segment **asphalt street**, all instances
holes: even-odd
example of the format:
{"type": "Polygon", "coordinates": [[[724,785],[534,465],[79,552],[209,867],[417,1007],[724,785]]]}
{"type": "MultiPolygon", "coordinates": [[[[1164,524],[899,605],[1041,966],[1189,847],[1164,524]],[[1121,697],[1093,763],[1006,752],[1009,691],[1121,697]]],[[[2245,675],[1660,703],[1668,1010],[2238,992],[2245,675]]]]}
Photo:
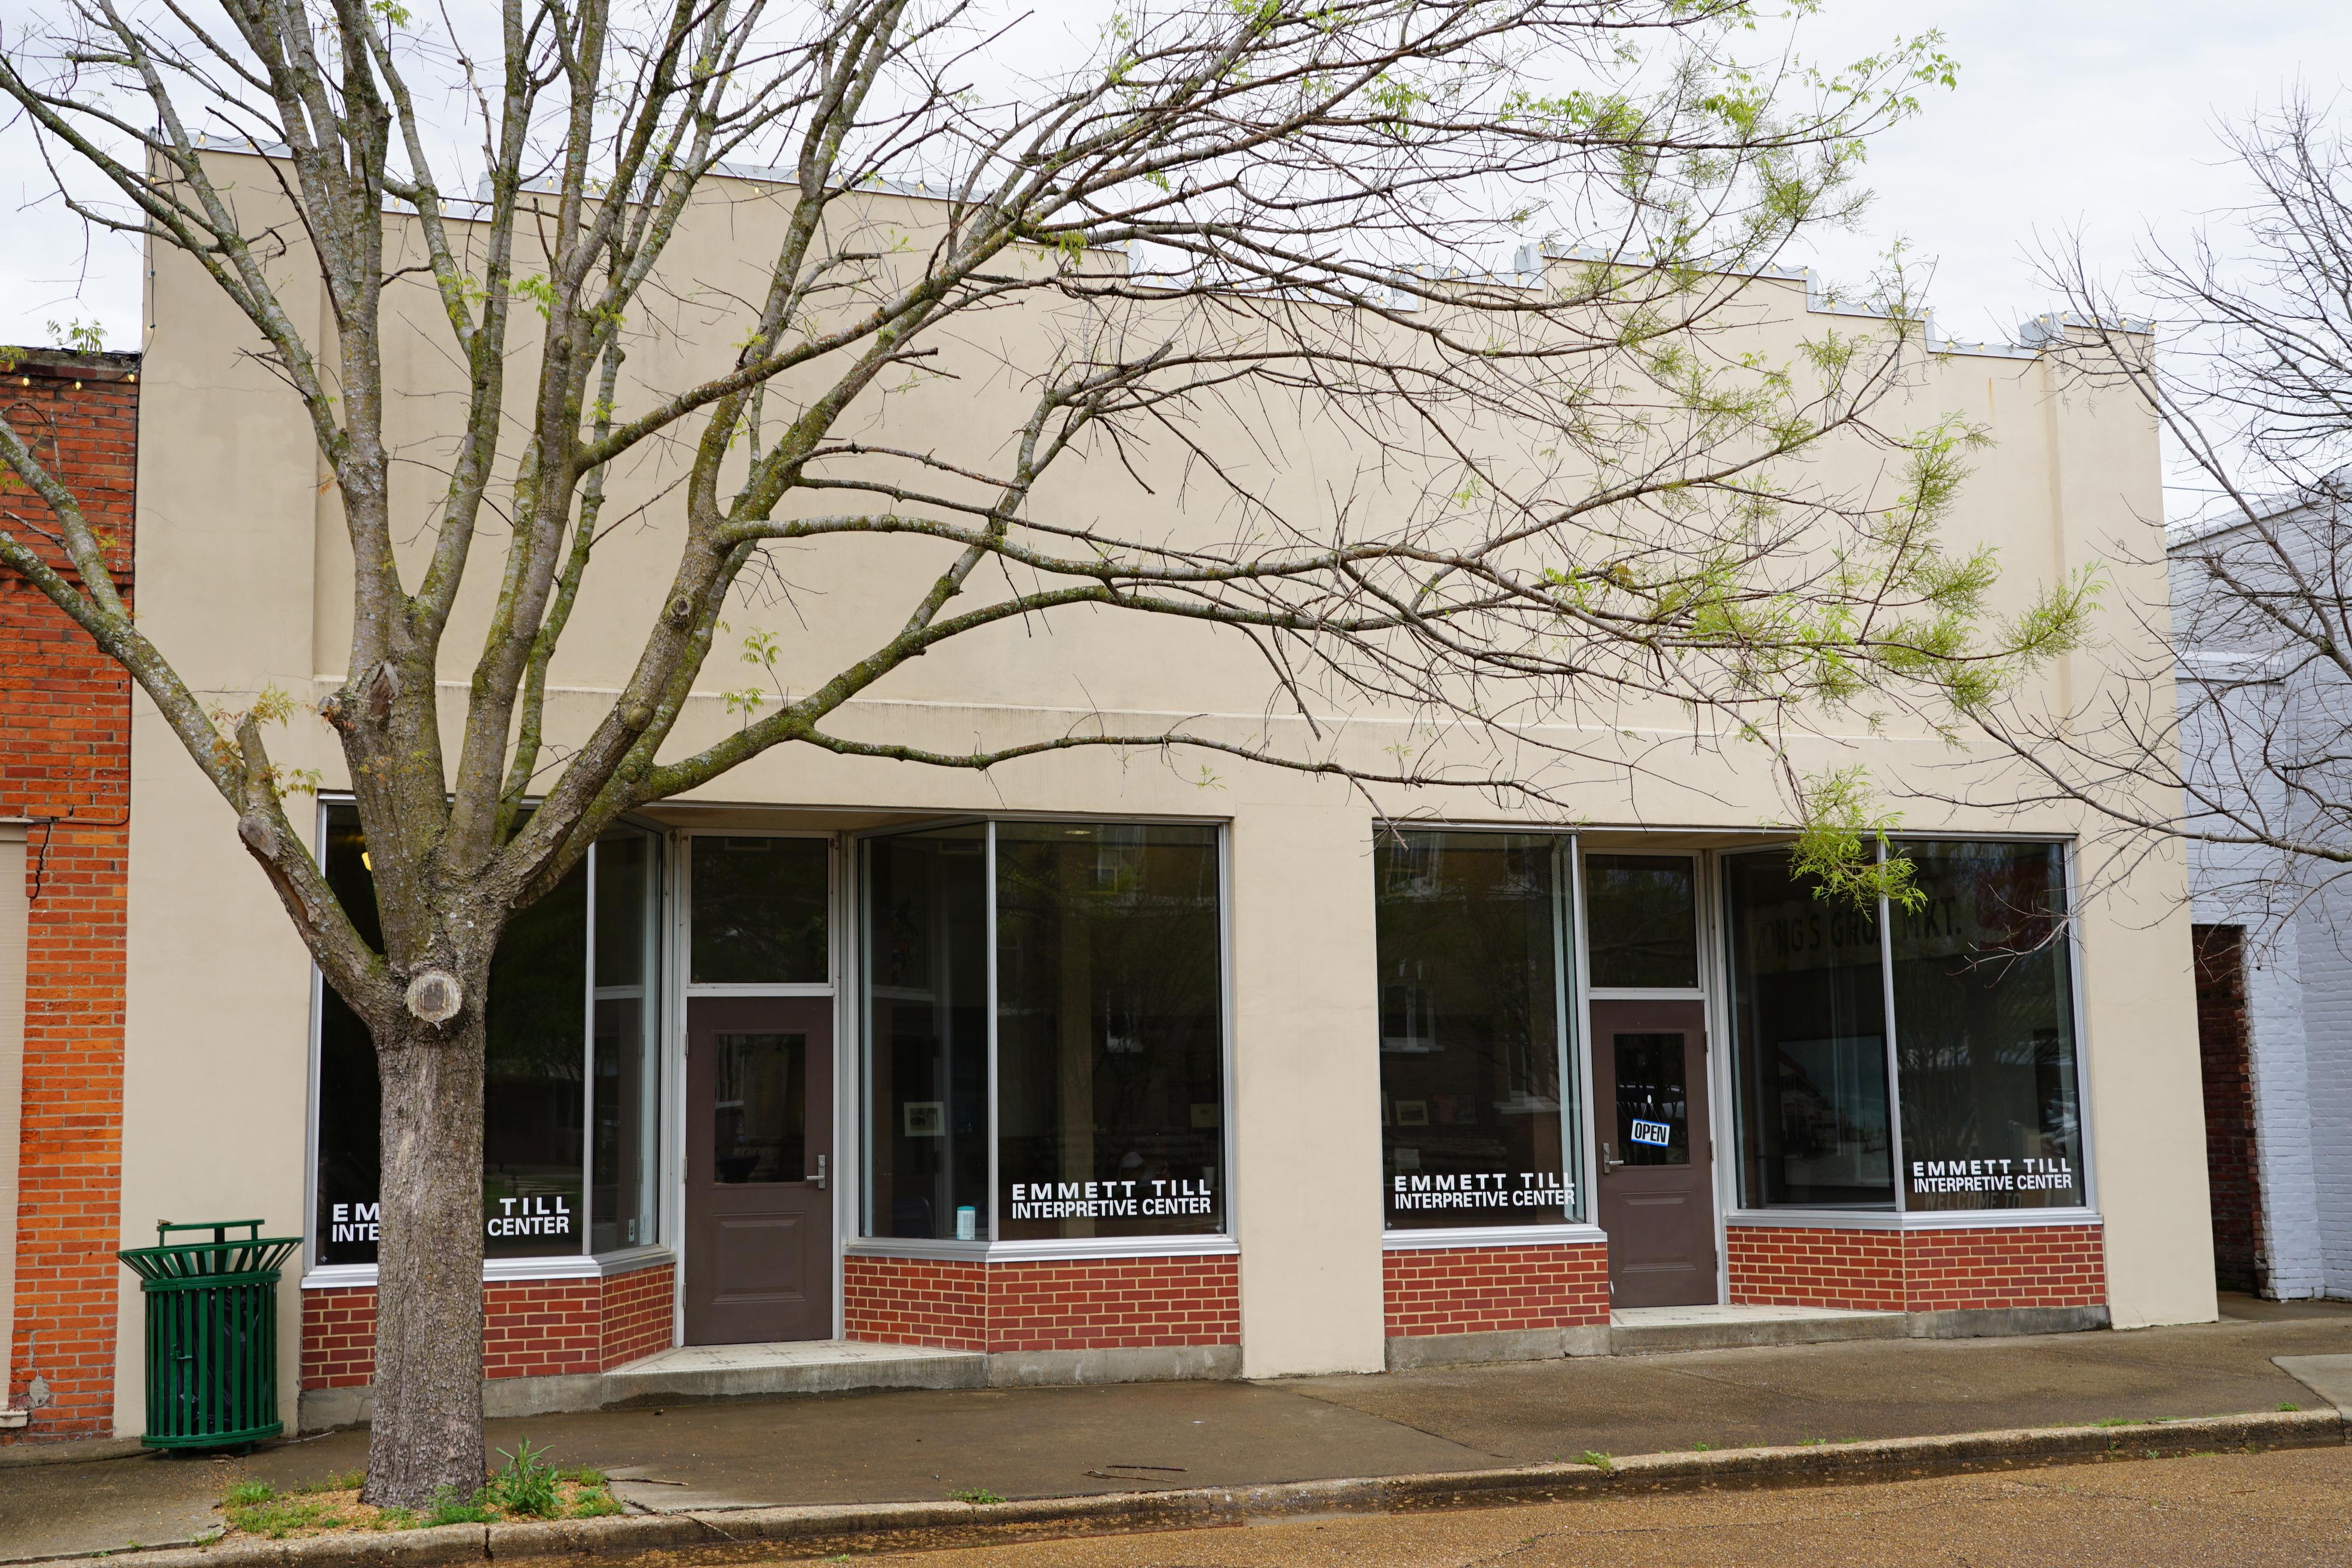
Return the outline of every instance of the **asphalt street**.
{"type": "Polygon", "coordinates": [[[1228,1529],[1081,1539],[942,1552],[857,1556],[856,1563],[901,1568],[2088,1568],[2226,1564],[2232,1568],[2343,1565],[2352,1555],[2352,1448],[2324,1448],[2260,1455],[2219,1455],[1811,1489],[1673,1495],[1478,1510],[1299,1521],[1228,1529]]]}

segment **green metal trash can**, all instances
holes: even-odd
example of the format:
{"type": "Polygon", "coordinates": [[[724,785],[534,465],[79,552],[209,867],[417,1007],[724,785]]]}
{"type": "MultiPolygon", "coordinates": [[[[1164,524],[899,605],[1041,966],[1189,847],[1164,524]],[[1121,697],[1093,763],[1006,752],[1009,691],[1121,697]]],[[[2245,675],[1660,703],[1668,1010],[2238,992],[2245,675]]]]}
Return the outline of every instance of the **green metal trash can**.
{"type": "Polygon", "coordinates": [[[277,1300],[280,1264],[299,1246],[299,1238],[259,1237],[260,1220],[186,1224],[159,1223],[157,1245],[117,1253],[140,1278],[146,1309],[146,1446],[176,1448],[226,1447],[248,1444],[281,1434],[277,1389],[277,1300]],[[173,1233],[207,1232],[211,1240],[171,1240],[173,1233]]]}

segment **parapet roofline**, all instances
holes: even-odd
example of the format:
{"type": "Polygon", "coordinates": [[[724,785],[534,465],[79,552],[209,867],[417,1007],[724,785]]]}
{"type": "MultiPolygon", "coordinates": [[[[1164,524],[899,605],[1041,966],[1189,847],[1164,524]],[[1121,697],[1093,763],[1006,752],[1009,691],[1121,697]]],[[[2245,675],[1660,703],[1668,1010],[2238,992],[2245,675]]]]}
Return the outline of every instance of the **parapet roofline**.
{"type": "MultiPolygon", "coordinates": [[[[1530,289],[1541,288],[1545,265],[1553,262],[1616,262],[1638,268],[1651,264],[1642,258],[1615,257],[1596,247],[1580,246],[1557,249],[1528,243],[1517,248],[1511,271],[1476,271],[1448,267],[1415,266],[1402,275],[1418,279],[1530,289]]],[[[1931,309],[1920,316],[1931,353],[2030,361],[2067,342],[2069,329],[2094,329],[2098,323],[2069,312],[2044,312],[2020,325],[2014,343],[1959,340],[1939,332],[1931,309]]],[[[1769,267],[1743,274],[1755,279],[1803,284],[1807,313],[1884,321],[1895,319],[1893,312],[1839,302],[1823,288],[1811,268],[1769,267]]],[[[877,176],[859,182],[858,188],[913,200],[946,202],[954,198],[948,184],[877,176]]],[[[710,169],[711,175],[758,184],[795,184],[795,173],[780,167],[719,163],[710,169]]],[[[289,155],[286,146],[205,135],[196,139],[197,150],[281,158],[289,155]]],[[[1392,309],[1417,310],[1421,299],[1399,287],[1392,309]]],[[[2152,331],[2152,323],[2126,321],[2113,325],[2135,335],[2152,331]]],[[[489,198],[486,176],[474,197],[451,199],[483,205],[489,198]]],[[[387,197],[387,210],[412,211],[411,204],[387,197]]],[[[551,192],[554,184],[536,182],[525,188],[551,192]]],[[[1126,255],[1126,246],[1099,247],[1126,255]]]]}

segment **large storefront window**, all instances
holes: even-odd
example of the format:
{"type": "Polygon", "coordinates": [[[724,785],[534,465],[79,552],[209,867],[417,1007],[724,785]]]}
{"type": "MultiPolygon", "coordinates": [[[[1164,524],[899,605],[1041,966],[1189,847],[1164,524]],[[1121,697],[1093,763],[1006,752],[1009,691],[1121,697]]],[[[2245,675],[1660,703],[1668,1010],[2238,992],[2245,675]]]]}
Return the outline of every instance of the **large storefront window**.
{"type": "Polygon", "coordinates": [[[1005,1239],[1216,1233],[1223,1229],[1223,1041],[1217,835],[1212,827],[1009,822],[996,827],[999,1184],[1005,1239]]]}
{"type": "Polygon", "coordinates": [[[1917,1211],[2080,1206],[2084,1203],[2064,866],[2059,846],[2032,843],[1907,841],[1897,847],[1916,865],[1915,881],[1927,898],[1917,910],[1895,911],[1890,936],[1907,1208],[1917,1211]]]}
{"type": "MultiPolygon", "coordinates": [[[[609,834],[557,889],[510,922],[492,964],[486,1022],[484,1160],[485,1250],[491,1258],[572,1254],[645,1244],[656,1239],[652,1173],[657,1143],[656,1079],[651,1053],[653,840],[631,829],[609,834]]],[[[364,1026],[330,986],[320,988],[316,1260],[321,1266],[376,1261],[380,1097],[373,1044],[364,1026]]],[[[364,938],[380,946],[372,882],[355,809],[330,806],[324,871],[364,938]]]]}
{"type": "Polygon", "coordinates": [[[1748,1207],[1896,1208],[1916,1213],[2083,1206],[2085,1203],[2063,847],[2053,844],[1918,839],[1894,846],[1913,865],[1922,903],[1886,914],[1818,896],[1816,884],[1792,879],[1781,851],[1727,857],[1742,1202],[1748,1207]],[[1895,1095],[1888,1095],[1886,1037],[1891,1018],[1895,1095]],[[1888,1112],[1899,1103],[1899,1150],[1888,1112]]]}
{"type": "Polygon", "coordinates": [[[865,847],[867,1184],[866,1235],[938,1240],[1045,1240],[1220,1234],[1226,1228],[1223,976],[1219,832],[1204,826],[1076,822],[1008,822],[872,839],[865,847]]]}
{"type": "Polygon", "coordinates": [[[1565,1223],[1582,1215],[1574,1178],[1565,1044],[1562,847],[1557,839],[1518,834],[1394,831],[1384,834],[1375,854],[1384,1215],[1391,1230],[1565,1223]]]}
{"type": "Polygon", "coordinates": [[[1791,878],[1785,853],[1771,851],[1726,858],[1741,1201],[1745,1205],[1891,1209],[1895,1204],[1881,946],[1875,910],[1816,896],[1816,883],[1791,878]]]}

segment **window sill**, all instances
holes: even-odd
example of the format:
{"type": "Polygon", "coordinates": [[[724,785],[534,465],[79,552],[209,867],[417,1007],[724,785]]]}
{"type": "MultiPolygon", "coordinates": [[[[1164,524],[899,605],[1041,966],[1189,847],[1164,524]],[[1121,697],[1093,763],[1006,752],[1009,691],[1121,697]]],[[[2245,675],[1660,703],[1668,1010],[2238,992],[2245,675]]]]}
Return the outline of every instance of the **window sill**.
{"type": "Polygon", "coordinates": [[[2101,1226],[2104,1217],[2095,1209],[2077,1208],[1911,1212],[1780,1209],[1731,1211],[1725,1218],[1727,1227],[1775,1227],[1901,1231],[2101,1226]]]}
{"type": "MultiPolygon", "coordinates": [[[[670,1247],[653,1246],[593,1256],[565,1255],[542,1258],[485,1259],[483,1274],[485,1283],[497,1281],[607,1278],[676,1261],[670,1247]]],[[[324,1265],[305,1271],[299,1285],[303,1291],[372,1287],[378,1283],[379,1272],[377,1265],[324,1265]]]]}
{"type": "Polygon", "coordinates": [[[844,1247],[846,1256],[904,1258],[997,1264],[1027,1261],[1051,1261],[1147,1257],[1237,1255],[1238,1241],[1227,1235],[1105,1237],[988,1242],[876,1237],[853,1239],[844,1247]]]}
{"type": "Polygon", "coordinates": [[[1597,1226],[1583,1224],[1440,1228],[1384,1231],[1383,1251],[1392,1251],[1606,1244],[1606,1234],[1597,1226]]]}

